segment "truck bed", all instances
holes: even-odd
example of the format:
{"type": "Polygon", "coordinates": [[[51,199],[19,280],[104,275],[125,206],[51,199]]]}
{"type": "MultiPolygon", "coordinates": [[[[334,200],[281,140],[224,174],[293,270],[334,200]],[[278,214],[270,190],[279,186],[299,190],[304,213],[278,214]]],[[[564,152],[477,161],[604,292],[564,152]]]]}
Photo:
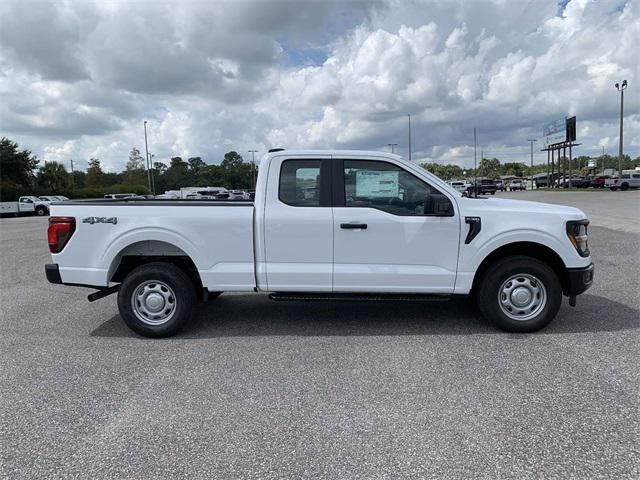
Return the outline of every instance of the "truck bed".
{"type": "Polygon", "coordinates": [[[203,200],[181,199],[171,200],[159,199],[95,199],[58,202],[51,205],[51,216],[75,217],[75,231],[68,243],[60,253],[52,255],[54,262],[60,264],[61,277],[64,282],[97,286],[108,286],[123,257],[140,255],[151,257],[182,256],[190,259],[199,273],[204,287],[214,291],[234,290],[249,291],[255,287],[254,260],[253,202],[236,200],[203,200]]]}

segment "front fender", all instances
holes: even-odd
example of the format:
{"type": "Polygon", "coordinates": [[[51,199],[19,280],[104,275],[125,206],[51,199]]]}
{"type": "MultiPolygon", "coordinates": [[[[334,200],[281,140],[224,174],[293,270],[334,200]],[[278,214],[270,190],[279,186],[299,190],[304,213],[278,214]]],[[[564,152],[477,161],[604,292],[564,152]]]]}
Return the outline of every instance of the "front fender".
{"type": "Polygon", "coordinates": [[[491,253],[500,248],[509,244],[523,242],[536,243],[547,247],[556,252],[567,266],[567,259],[571,257],[576,252],[567,239],[566,245],[553,235],[546,232],[530,229],[514,229],[486,239],[483,243],[477,245],[473,255],[465,262],[464,269],[468,271],[476,271],[480,265],[491,253]]]}

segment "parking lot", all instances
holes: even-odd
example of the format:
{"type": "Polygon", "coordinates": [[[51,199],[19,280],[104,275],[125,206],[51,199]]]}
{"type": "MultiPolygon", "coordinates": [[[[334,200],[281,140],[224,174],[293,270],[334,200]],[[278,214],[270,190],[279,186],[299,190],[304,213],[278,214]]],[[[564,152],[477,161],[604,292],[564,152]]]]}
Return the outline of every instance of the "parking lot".
{"type": "Polygon", "coordinates": [[[547,329],[535,334],[505,334],[482,321],[470,300],[397,304],[270,302],[265,295],[225,294],[203,306],[191,327],[179,337],[163,340],[142,339],[129,331],[119,318],[115,295],[90,304],[85,297],[91,290],[47,284],[43,269],[49,258],[46,240],[46,217],[0,218],[0,476],[10,478],[157,478],[161,477],[262,478],[639,478],[640,424],[638,405],[640,381],[640,191],[606,192],[528,192],[498,193],[498,197],[536,199],[581,207],[591,219],[589,244],[596,267],[594,286],[571,309],[566,299],[557,318],[547,329]]]}

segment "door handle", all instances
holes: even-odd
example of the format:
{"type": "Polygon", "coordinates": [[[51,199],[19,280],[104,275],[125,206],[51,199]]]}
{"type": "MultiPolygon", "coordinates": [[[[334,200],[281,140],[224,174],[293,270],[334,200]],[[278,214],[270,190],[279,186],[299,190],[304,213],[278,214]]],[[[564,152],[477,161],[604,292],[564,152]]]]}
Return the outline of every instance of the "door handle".
{"type": "Polygon", "coordinates": [[[340,228],[343,229],[367,229],[367,224],[355,223],[341,223],[340,228]]]}

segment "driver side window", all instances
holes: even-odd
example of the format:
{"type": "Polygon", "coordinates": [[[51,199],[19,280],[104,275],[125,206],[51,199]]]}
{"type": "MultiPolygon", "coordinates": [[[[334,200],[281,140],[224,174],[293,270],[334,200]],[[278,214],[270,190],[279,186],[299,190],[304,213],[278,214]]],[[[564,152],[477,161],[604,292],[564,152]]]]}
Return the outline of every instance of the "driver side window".
{"type": "Polygon", "coordinates": [[[345,207],[364,207],[375,208],[398,216],[420,216],[436,214],[433,207],[434,195],[449,202],[438,190],[408,172],[393,164],[385,162],[362,160],[344,160],[345,207]]]}

